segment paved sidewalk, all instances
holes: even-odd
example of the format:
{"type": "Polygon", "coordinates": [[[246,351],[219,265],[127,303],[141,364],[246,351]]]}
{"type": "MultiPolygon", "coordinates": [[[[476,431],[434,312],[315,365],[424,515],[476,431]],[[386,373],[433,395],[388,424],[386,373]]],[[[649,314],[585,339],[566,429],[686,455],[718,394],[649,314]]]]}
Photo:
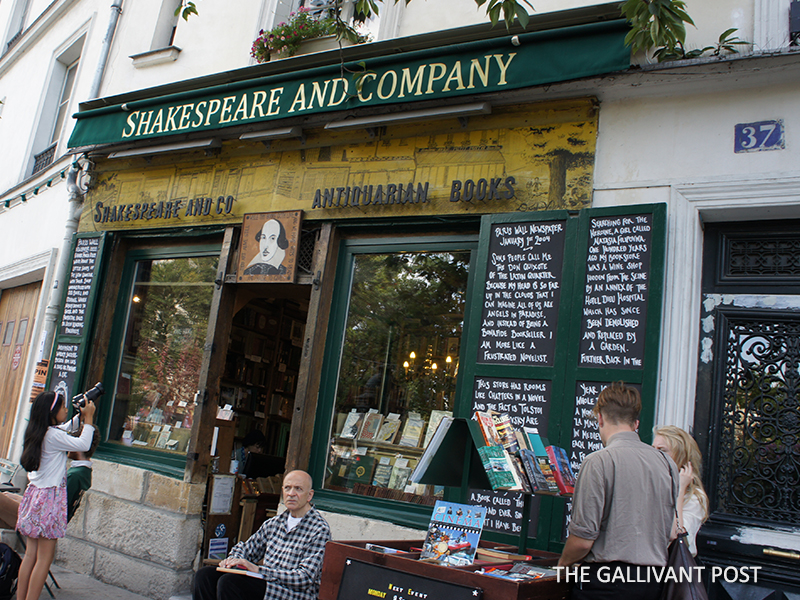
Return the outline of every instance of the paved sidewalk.
{"type": "MultiPolygon", "coordinates": [[[[53,591],[56,600],[151,600],[145,596],[138,595],[127,590],[103,583],[89,576],[73,572],[57,565],[53,565],[51,571],[60,585],[60,589],[55,589],[48,577],[48,583],[53,591]]],[[[40,600],[50,600],[50,596],[45,588],[40,596],[40,600]]],[[[189,595],[174,596],[174,600],[189,600],[189,595]]]]}

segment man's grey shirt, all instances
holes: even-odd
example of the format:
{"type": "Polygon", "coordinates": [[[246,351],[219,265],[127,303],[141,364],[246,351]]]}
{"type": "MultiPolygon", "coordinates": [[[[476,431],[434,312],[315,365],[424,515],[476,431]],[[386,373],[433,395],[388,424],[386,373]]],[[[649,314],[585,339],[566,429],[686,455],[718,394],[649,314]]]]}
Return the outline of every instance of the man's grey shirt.
{"type": "Polygon", "coordinates": [[[632,564],[662,566],[666,565],[670,533],[675,519],[675,501],[678,491],[678,470],[672,459],[662,452],[640,441],[637,432],[621,432],[612,436],[606,447],[589,455],[581,465],[575,489],[569,533],[595,542],[585,559],[588,562],[608,562],[619,561],[632,564]]]}

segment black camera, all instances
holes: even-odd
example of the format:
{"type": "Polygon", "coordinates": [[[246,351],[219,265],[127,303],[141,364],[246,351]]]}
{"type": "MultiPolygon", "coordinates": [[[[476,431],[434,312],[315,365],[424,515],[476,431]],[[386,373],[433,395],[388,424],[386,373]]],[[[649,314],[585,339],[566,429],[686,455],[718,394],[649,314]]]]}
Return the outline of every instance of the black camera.
{"type": "Polygon", "coordinates": [[[72,400],[72,403],[76,410],[80,410],[86,405],[87,401],[96,401],[100,396],[104,394],[104,385],[99,381],[95,386],[85,392],[85,393],[74,396],[72,400]]]}

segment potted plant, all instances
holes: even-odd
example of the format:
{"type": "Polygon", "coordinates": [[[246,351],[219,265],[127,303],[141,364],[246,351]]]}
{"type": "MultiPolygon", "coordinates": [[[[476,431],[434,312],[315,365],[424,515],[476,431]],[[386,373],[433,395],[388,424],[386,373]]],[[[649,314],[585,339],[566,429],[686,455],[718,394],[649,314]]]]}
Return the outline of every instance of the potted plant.
{"type": "Polygon", "coordinates": [[[369,37],[358,33],[354,28],[330,16],[321,16],[315,17],[306,7],[300,7],[297,12],[291,13],[289,21],[280,23],[272,29],[267,31],[261,30],[252,45],[251,56],[261,63],[276,59],[289,57],[294,55],[311,40],[323,40],[328,43],[327,47],[323,46],[311,51],[317,51],[327,49],[332,49],[340,43],[344,45],[350,45],[369,41],[369,37]]]}

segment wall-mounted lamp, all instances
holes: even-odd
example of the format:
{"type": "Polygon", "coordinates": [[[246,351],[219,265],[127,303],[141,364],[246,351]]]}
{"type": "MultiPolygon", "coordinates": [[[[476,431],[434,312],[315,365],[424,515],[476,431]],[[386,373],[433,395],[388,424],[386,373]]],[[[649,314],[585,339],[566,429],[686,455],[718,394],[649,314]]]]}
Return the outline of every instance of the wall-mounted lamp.
{"type": "Polygon", "coordinates": [[[466,121],[469,116],[491,114],[491,105],[487,102],[481,102],[462,105],[448,106],[426,109],[353,118],[330,122],[324,126],[326,130],[346,130],[362,128],[370,128],[401,123],[449,118],[458,118],[464,128],[466,125],[466,121]]]}
{"type": "Polygon", "coordinates": [[[409,358],[413,360],[414,359],[416,358],[416,355],[414,351],[413,351],[409,354],[409,358]]]}
{"type": "Polygon", "coordinates": [[[201,149],[207,152],[221,147],[221,143],[219,139],[215,138],[210,139],[196,140],[154,146],[150,146],[119,151],[110,153],[107,158],[121,158],[139,156],[146,156],[170,152],[201,149]]]}
{"type": "Polygon", "coordinates": [[[276,139],[285,139],[298,138],[303,144],[305,141],[305,136],[302,128],[298,126],[293,127],[288,127],[245,133],[239,136],[239,140],[269,142],[276,139]]]}

